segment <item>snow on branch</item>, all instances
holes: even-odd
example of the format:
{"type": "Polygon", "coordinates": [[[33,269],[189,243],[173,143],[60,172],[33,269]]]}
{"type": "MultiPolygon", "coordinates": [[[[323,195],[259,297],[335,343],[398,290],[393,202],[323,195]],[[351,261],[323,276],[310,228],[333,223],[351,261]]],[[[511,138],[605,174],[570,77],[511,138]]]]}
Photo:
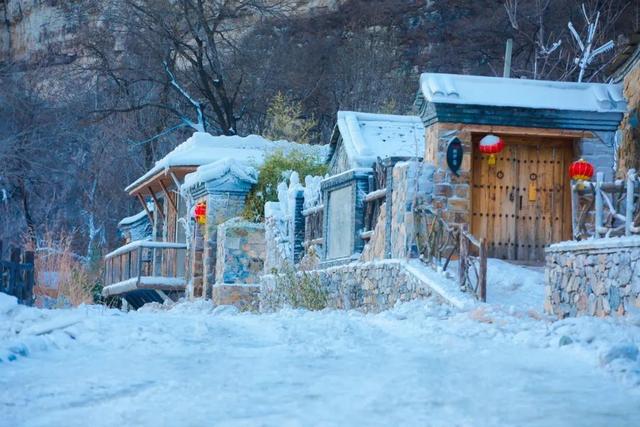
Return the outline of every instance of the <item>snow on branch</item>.
{"type": "Polygon", "coordinates": [[[582,10],[584,18],[587,24],[587,31],[586,40],[583,42],[581,38],[571,22],[568,23],[568,27],[581,52],[580,56],[579,56],[574,59],[574,63],[578,66],[580,70],[578,78],[578,82],[582,82],[585,71],[596,56],[611,50],[615,47],[615,43],[611,39],[607,42],[594,50],[593,45],[600,17],[600,12],[598,11],[593,22],[589,19],[584,3],[582,6],[582,10]]]}

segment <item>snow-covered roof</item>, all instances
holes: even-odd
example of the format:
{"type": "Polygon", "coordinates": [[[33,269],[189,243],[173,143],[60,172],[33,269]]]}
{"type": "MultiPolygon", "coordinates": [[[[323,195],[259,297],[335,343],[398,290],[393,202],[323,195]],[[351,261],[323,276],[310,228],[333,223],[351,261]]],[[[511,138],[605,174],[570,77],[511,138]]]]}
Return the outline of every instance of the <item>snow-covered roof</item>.
{"type": "Polygon", "coordinates": [[[421,95],[429,102],[433,103],[475,105],[503,107],[511,107],[573,111],[602,112],[626,112],[626,105],[621,84],[580,83],[507,78],[433,73],[423,73],[420,79],[420,87],[421,95]]]}
{"type": "Polygon", "coordinates": [[[329,149],[323,146],[302,144],[286,141],[272,141],[257,135],[250,135],[245,137],[235,136],[214,136],[207,133],[195,132],[191,137],[155,163],[154,167],[128,186],[125,191],[130,191],[159,173],[173,167],[188,166],[195,167],[205,165],[225,158],[240,159],[248,164],[259,165],[264,160],[265,156],[276,151],[290,152],[297,151],[326,158],[329,149]]]}
{"type": "MultiPolygon", "coordinates": [[[[378,158],[399,157],[424,157],[424,126],[419,116],[389,115],[347,111],[338,111],[337,128],[342,139],[343,144],[352,167],[370,167],[378,158]]],[[[334,130],[333,144],[338,141],[334,130]]]]}
{"type": "MultiPolygon", "coordinates": [[[[129,226],[147,217],[146,210],[142,210],[136,214],[124,218],[118,223],[118,227],[124,227],[129,226]]],[[[151,203],[147,203],[147,208],[149,212],[153,212],[155,204],[151,203]]]]}
{"type": "Polygon", "coordinates": [[[194,172],[186,175],[182,188],[189,188],[197,184],[220,179],[227,175],[231,175],[236,179],[252,184],[257,183],[258,173],[256,168],[245,161],[232,158],[224,158],[211,163],[201,166],[194,172]]]}

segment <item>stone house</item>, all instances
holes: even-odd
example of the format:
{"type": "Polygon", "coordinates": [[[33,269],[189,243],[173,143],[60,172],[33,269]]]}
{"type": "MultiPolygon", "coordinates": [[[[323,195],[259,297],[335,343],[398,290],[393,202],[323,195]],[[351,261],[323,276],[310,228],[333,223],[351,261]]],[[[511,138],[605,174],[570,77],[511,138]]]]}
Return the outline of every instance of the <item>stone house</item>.
{"type": "MultiPolygon", "coordinates": [[[[106,266],[104,296],[123,298],[134,307],[153,301],[161,302],[168,298],[174,299],[184,295],[191,297],[211,297],[214,283],[219,280],[225,283],[254,282],[261,259],[253,255],[264,242],[264,231],[247,225],[245,232],[225,223],[241,214],[246,196],[258,177],[257,169],[270,153],[300,151],[325,159],[326,151],[323,147],[305,146],[285,141],[271,141],[255,135],[245,137],[233,136],[216,136],[197,132],[161,159],[149,170],[125,189],[132,196],[137,198],[145,210],[121,221],[120,225],[126,244],[105,256],[106,266]],[[248,266],[249,271],[255,271],[253,276],[228,274],[221,271],[215,272],[218,251],[224,258],[233,255],[235,262],[248,266]],[[201,221],[196,220],[195,208],[198,204],[205,210],[201,221]],[[218,238],[219,230],[236,236],[225,236],[218,238]],[[231,251],[234,245],[242,250],[231,251]],[[244,233],[250,236],[239,236],[244,233]]],[[[228,263],[230,270],[237,268],[228,263]]]]}
{"type": "Polygon", "coordinates": [[[474,237],[488,239],[490,257],[516,261],[538,263],[544,260],[544,249],[550,244],[572,238],[569,166],[573,160],[584,157],[609,179],[613,174],[614,155],[613,146],[615,133],[626,110],[626,105],[620,84],[574,83],[445,74],[427,73],[421,76],[416,103],[426,130],[425,162],[435,166],[433,204],[450,224],[467,224],[474,237]],[[480,140],[487,135],[495,135],[504,141],[504,149],[495,156],[495,165],[490,164],[488,155],[479,151],[480,140]],[[463,146],[462,160],[459,170],[452,170],[447,159],[448,152],[454,143],[463,146]]]}

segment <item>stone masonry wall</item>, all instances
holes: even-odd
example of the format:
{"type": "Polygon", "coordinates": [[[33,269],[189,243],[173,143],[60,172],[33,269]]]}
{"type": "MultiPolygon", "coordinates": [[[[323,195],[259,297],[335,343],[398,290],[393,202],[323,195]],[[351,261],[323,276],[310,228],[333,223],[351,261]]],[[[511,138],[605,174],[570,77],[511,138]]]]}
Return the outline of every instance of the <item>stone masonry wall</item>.
{"type": "Polygon", "coordinates": [[[626,176],[626,172],[630,169],[640,170],[640,61],[635,66],[624,79],[624,93],[625,97],[628,101],[628,110],[623,119],[621,124],[622,138],[620,146],[619,156],[618,177],[626,176]]]}
{"type": "MultiPolygon", "coordinates": [[[[336,309],[355,309],[366,312],[378,312],[393,307],[398,300],[402,302],[422,298],[434,297],[442,302],[439,296],[423,282],[406,271],[401,260],[387,260],[375,262],[349,264],[297,274],[299,278],[303,273],[319,280],[320,286],[328,290],[328,307],[336,309]]],[[[286,294],[278,282],[283,280],[282,276],[267,275],[262,277],[262,287],[260,295],[260,312],[270,312],[281,308],[287,303],[286,294]]]]}
{"type": "Polygon", "coordinates": [[[264,268],[265,250],[265,236],[263,224],[249,223],[236,218],[219,225],[217,233],[217,243],[216,284],[251,284],[258,283],[264,268]]]}
{"type": "Polygon", "coordinates": [[[590,240],[578,242],[565,242],[550,246],[546,251],[545,292],[545,310],[562,318],[567,316],[588,315],[601,317],[614,314],[623,315],[633,307],[640,308],[640,236],[590,240]]]}
{"type": "Polygon", "coordinates": [[[426,129],[426,148],[424,161],[435,166],[435,171],[433,177],[434,188],[432,206],[443,213],[443,217],[449,224],[468,224],[470,220],[470,210],[471,192],[470,188],[471,176],[471,164],[472,134],[461,125],[441,123],[436,123],[426,129]],[[453,138],[457,138],[461,141],[464,152],[462,164],[457,176],[452,173],[447,166],[446,155],[448,144],[453,138]]]}

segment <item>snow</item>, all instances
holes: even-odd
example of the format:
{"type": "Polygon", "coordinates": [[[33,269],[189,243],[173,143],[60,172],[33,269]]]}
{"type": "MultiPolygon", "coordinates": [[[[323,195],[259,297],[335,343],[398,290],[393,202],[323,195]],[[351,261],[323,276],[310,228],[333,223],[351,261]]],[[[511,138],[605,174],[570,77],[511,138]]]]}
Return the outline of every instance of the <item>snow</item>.
{"type": "Polygon", "coordinates": [[[452,104],[478,105],[576,111],[609,112],[626,112],[626,105],[621,84],[581,83],[479,76],[433,73],[423,73],[420,79],[420,86],[421,94],[428,102],[452,104]]]}
{"type": "Polygon", "coordinates": [[[123,226],[127,226],[132,224],[148,216],[145,210],[142,210],[136,214],[128,217],[123,218],[118,224],[119,227],[123,226]]]}
{"type": "Polygon", "coordinates": [[[230,158],[224,158],[209,164],[201,166],[195,172],[185,176],[185,180],[183,184],[183,188],[189,188],[197,184],[211,181],[219,179],[229,174],[238,180],[244,181],[250,184],[257,184],[258,171],[252,166],[241,160],[230,158]]]}
{"type": "Polygon", "coordinates": [[[636,247],[640,246],[640,235],[633,235],[631,236],[610,237],[604,238],[592,238],[580,241],[575,241],[575,240],[560,242],[551,245],[545,250],[548,252],[558,252],[574,250],[606,249],[611,248],[636,247]]]}
{"type": "Polygon", "coordinates": [[[164,242],[160,241],[140,240],[136,240],[138,241],[133,241],[105,255],[105,259],[106,259],[129,252],[134,249],[141,247],[148,248],[171,248],[178,249],[185,248],[186,244],[182,243],[164,242]]]}
{"type": "Polygon", "coordinates": [[[339,132],[352,168],[369,167],[379,158],[398,157],[424,157],[424,140],[425,130],[421,119],[416,116],[409,116],[377,114],[347,111],[338,111],[337,128],[339,132]]]}
{"type": "Polygon", "coordinates": [[[186,285],[186,281],[181,278],[154,276],[140,276],[139,278],[135,277],[103,287],[102,294],[105,297],[122,294],[128,292],[138,289],[147,288],[159,289],[163,290],[170,289],[183,289],[186,285]]]}
{"type": "Polygon", "coordinates": [[[272,141],[257,135],[250,135],[245,137],[235,136],[215,136],[201,132],[195,132],[192,136],[161,159],[156,162],[154,166],[142,176],[128,186],[125,191],[130,191],[157,174],[172,167],[185,166],[202,166],[226,158],[241,159],[248,164],[255,166],[259,166],[268,154],[278,151],[287,152],[298,151],[311,155],[315,155],[324,160],[328,154],[328,147],[315,145],[299,144],[287,141],[272,141]]]}
{"type": "Polygon", "coordinates": [[[140,425],[307,426],[367,425],[464,426],[635,426],[640,415],[640,367],[636,350],[640,344],[640,318],[607,319],[578,318],[552,322],[544,318],[515,315],[487,306],[469,310],[455,309],[425,301],[415,301],[378,314],[328,310],[317,312],[289,309],[266,315],[240,313],[234,307],[215,307],[205,301],[169,305],[149,304],[137,312],[126,313],[97,306],[83,306],[74,309],[44,310],[18,306],[0,294],[0,426],[85,426],[90,419],[92,426],[140,425]]]}

